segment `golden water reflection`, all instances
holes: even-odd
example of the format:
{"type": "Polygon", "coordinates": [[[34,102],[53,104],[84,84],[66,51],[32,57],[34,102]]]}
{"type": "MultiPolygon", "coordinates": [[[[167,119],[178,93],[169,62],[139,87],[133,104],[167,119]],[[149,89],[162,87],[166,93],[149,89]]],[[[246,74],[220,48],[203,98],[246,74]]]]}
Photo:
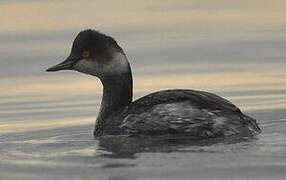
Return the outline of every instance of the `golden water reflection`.
{"type": "MultiPolygon", "coordinates": [[[[100,81],[93,77],[85,76],[73,76],[60,74],[51,77],[47,76],[39,78],[19,79],[11,81],[11,79],[5,80],[1,80],[2,89],[0,90],[1,98],[1,105],[5,104],[5,108],[0,109],[0,114],[2,114],[2,120],[0,127],[0,132],[23,131],[29,129],[37,129],[86,124],[91,124],[94,122],[99,106],[102,87],[100,81]],[[55,119],[58,113],[64,115],[74,111],[78,112],[83,110],[89,112],[94,112],[88,117],[80,117],[76,118],[66,117],[55,119]],[[15,120],[8,122],[4,119],[13,118],[15,114],[21,116],[27,116],[24,121],[20,121],[15,120]],[[29,113],[32,117],[35,114],[44,114],[51,117],[47,119],[41,118],[41,120],[29,118],[29,113]],[[65,98],[78,98],[75,100],[65,100],[65,98]],[[80,98],[84,96],[88,98],[80,98]]],[[[150,76],[141,76],[135,79],[135,93],[136,97],[162,89],[179,88],[186,88],[199,89],[218,93],[223,96],[229,92],[244,91],[254,91],[258,90],[268,92],[266,91],[277,90],[286,91],[286,87],[285,72],[238,72],[234,73],[215,73],[185,74],[150,76]]],[[[266,109],[279,109],[286,108],[285,93],[279,94],[272,93],[264,95],[259,94],[255,95],[243,94],[237,94],[224,96],[234,102],[245,111],[261,110],[266,109]]]]}
{"type": "MultiPolygon", "coordinates": [[[[276,89],[286,89],[286,72],[265,72],[255,71],[253,72],[236,72],[220,73],[216,72],[214,73],[210,72],[195,74],[188,73],[182,74],[171,74],[151,76],[146,76],[134,77],[135,85],[134,92],[145,92],[163,89],[176,88],[191,89],[189,88],[198,89],[206,89],[204,90],[212,89],[216,91],[247,90],[254,90],[260,88],[263,90],[276,89]]],[[[91,94],[101,93],[102,89],[102,86],[100,82],[97,78],[83,75],[79,76],[58,74],[51,77],[46,76],[37,78],[36,77],[25,79],[27,78],[3,79],[0,82],[2,87],[0,90],[1,97],[10,96],[35,96],[39,95],[52,97],[65,95],[86,94],[91,94]]]]}

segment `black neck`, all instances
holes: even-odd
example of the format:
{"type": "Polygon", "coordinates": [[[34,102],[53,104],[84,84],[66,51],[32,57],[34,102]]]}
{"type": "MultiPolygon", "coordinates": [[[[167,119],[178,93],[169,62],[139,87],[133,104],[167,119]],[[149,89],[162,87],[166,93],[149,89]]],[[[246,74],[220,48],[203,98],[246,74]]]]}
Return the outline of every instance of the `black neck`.
{"type": "Polygon", "coordinates": [[[106,76],[100,79],[103,85],[103,95],[99,114],[97,120],[96,125],[96,129],[101,128],[99,129],[103,129],[104,124],[108,123],[108,118],[112,113],[116,112],[121,109],[128,105],[132,102],[133,90],[133,84],[131,70],[129,65],[127,72],[126,70],[126,72],[110,76],[106,76]]]}

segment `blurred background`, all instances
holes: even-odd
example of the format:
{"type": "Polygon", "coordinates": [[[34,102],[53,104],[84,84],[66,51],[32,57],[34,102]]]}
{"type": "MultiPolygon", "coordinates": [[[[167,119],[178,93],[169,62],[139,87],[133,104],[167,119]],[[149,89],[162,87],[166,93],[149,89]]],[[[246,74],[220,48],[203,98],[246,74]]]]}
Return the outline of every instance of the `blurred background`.
{"type": "MultiPolygon", "coordinates": [[[[254,178],[261,179],[285,179],[285,169],[286,135],[285,131],[286,113],[286,0],[280,0],[215,0],[147,0],[143,1],[125,0],[120,1],[112,0],[99,1],[95,0],[76,1],[64,0],[59,1],[19,0],[1,0],[0,5],[0,166],[0,179],[93,179],[97,176],[122,175],[123,179],[135,179],[139,177],[157,177],[165,179],[189,179],[191,173],[196,179],[217,177],[228,179],[254,178]],[[94,77],[70,71],[51,73],[44,72],[47,68],[62,61],[68,56],[73,40],[78,32],[88,28],[95,29],[114,37],[125,51],[131,64],[134,78],[134,93],[135,99],[151,92],[164,89],[178,88],[195,89],[213,92],[230,100],[248,114],[259,120],[263,132],[256,141],[225,146],[220,144],[206,147],[196,146],[185,147],[184,152],[140,154],[130,160],[114,159],[99,156],[103,153],[111,154],[92,139],[92,130],[98,111],[102,93],[102,86],[99,80],[94,77]]],[[[133,149],[131,147],[121,149],[133,149]]]]}

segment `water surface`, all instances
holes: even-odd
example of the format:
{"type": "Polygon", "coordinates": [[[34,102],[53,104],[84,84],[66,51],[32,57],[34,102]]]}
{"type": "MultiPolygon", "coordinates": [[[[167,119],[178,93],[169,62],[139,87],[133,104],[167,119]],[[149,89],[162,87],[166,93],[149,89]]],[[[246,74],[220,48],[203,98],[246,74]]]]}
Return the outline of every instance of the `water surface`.
{"type": "Polygon", "coordinates": [[[285,179],[286,157],[286,74],[285,70],[286,66],[285,36],[286,24],[285,2],[281,0],[273,1],[229,1],[225,0],[213,1],[182,0],[178,1],[135,1],[128,0],[120,1],[63,1],[59,2],[51,1],[40,2],[31,0],[21,1],[0,1],[0,55],[0,179],[171,179],[285,179]],[[93,77],[73,72],[47,73],[43,70],[63,60],[69,53],[73,38],[81,29],[94,28],[114,36],[127,54],[132,67],[134,78],[134,99],[157,90],[175,88],[190,88],[214,92],[230,100],[238,106],[247,114],[257,119],[264,133],[252,139],[215,140],[196,142],[183,139],[146,139],[107,138],[95,141],[92,137],[93,126],[99,108],[102,88],[100,81],[93,77]]]}

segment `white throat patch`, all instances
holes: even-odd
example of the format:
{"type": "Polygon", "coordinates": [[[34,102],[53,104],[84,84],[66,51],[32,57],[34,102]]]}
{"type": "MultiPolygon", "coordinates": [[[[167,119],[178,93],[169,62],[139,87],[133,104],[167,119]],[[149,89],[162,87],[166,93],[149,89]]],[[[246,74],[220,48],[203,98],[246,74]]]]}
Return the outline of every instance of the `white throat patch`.
{"type": "Polygon", "coordinates": [[[102,76],[116,74],[121,74],[121,73],[129,71],[129,65],[128,61],[126,57],[123,53],[117,52],[116,52],[112,58],[113,59],[106,60],[106,62],[99,62],[95,60],[90,60],[82,59],[75,64],[74,67],[77,71],[88,74],[100,77],[102,76]]]}
{"type": "Polygon", "coordinates": [[[115,53],[112,59],[102,66],[102,72],[106,74],[116,74],[124,72],[127,72],[129,70],[129,66],[128,61],[126,57],[123,53],[118,52],[116,53],[115,53]]]}

